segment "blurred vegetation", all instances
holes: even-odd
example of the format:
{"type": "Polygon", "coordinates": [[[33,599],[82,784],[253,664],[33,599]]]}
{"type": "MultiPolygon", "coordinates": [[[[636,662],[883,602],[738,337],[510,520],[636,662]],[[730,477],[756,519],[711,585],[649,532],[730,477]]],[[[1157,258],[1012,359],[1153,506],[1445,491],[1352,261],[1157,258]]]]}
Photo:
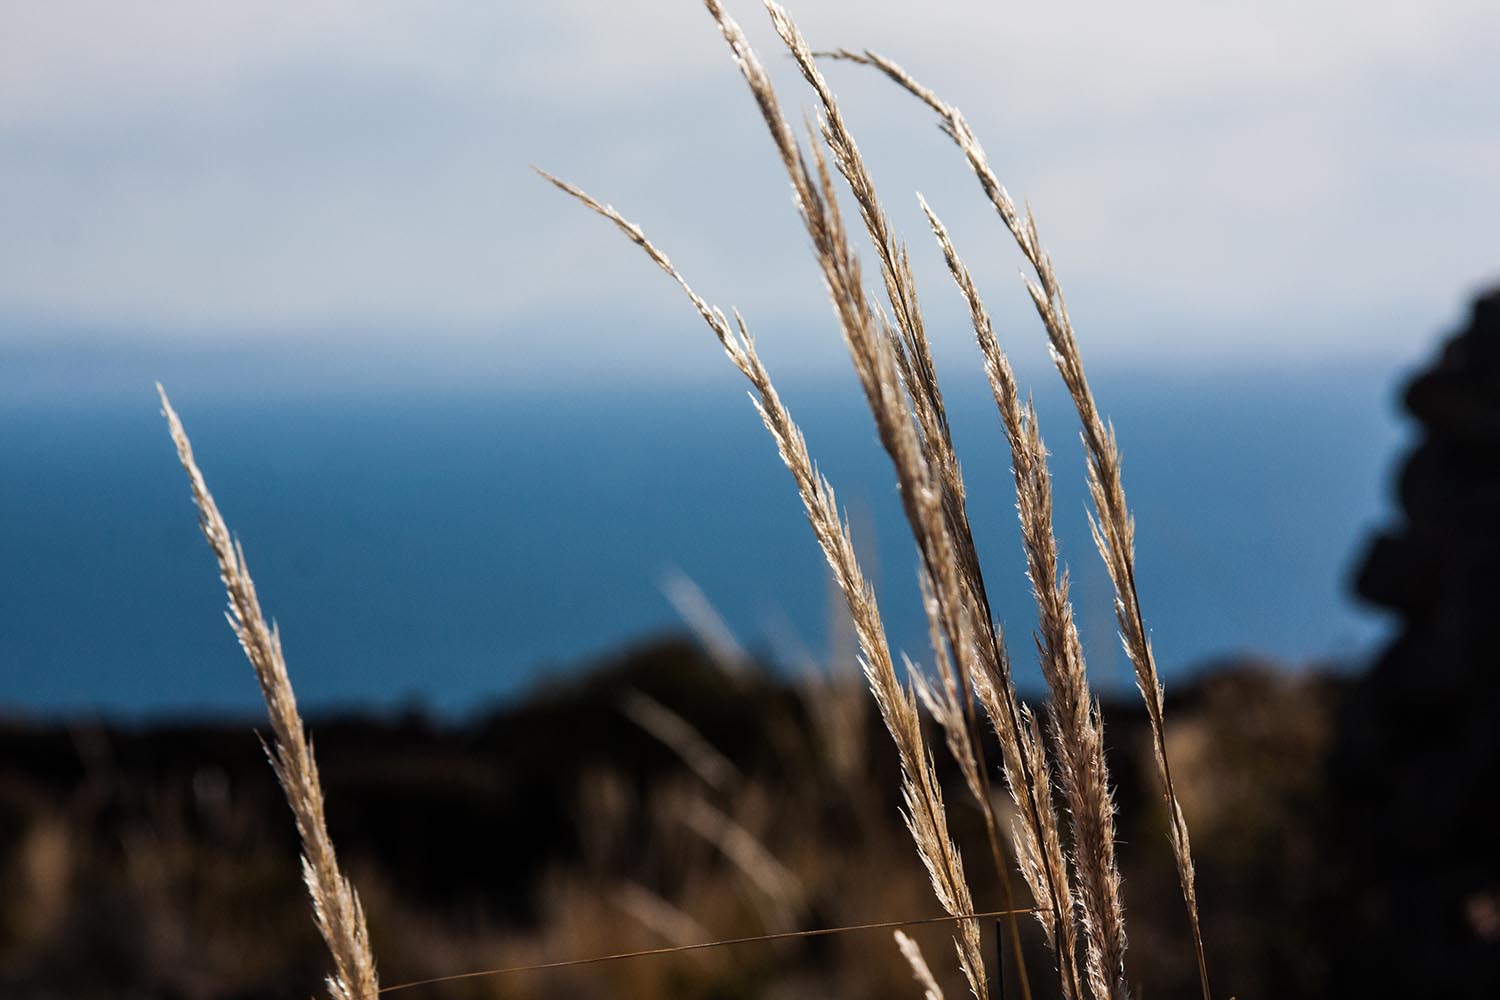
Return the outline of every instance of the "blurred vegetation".
{"type": "MultiPolygon", "coordinates": [[[[938,912],[898,813],[896,762],[857,675],[780,677],[756,670],[726,670],[687,641],[661,640],[511,706],[458,725],[422,717],[313,719],[312,729],[327,788],[331,831],[366,903],[385,982],[809,927],[931,916],[938,912]],[[674,719],[699,735],[711,759],[697,759],[660,719],[674,719]]],[[[0,989],[7,997],[287,997],[317,994],[327,958],[306,911],[292,823],[248,722],[36,725],[15,721],[0,727],[0,989]]],[[[1326,798],[1320,773],[1339,682],[1242,663],[1183,689],[1170,706],[1172,751],[1199,858],[1204,917],[1215,975],[1242,996],[1319,993],[1322,971],[1315,947],[1318,870],[1315,821],[1326,798]]],[[[914,997],[915,987],[887,932],[871,932],[465,981],[411,991],[413,997],[914,997]]],[[[1197,985],[1141,708],[1133,700],[1105,706],[1112,767],[1119,784],[1121,859],[1131,898],[1131,974],[1159,996],[1194,995],[1197,985]]],[[[955,774],[944,775],[980,907],[1001,905],[978,817],[955,774]]],[[[912,929],[951,996],[962,996],[946,927],[912,929]]],[[[1032,969],[1046,967],[1038,932],[1027,922],[1032,969]]]]}

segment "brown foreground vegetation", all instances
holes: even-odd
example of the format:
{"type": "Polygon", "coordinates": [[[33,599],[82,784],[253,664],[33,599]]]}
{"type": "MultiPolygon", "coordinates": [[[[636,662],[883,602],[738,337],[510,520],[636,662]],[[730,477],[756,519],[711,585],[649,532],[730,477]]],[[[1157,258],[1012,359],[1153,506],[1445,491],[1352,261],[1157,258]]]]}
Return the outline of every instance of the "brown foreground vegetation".
{"type": "MultiPolygon", "coordinates": [[[[799,928],[930,916],[939,912],[900,819],[896,756],[855,681],[787,681],[762,672],[728,673],[685,641],[666,640],[639,648],[514,706],[459,724],[421,716],[312,720],[327,795],[329,829],[364,902],[386,986],[430,976],[799,928]],[[641,706],[656,706],[705,737],[697,755],[650,719],[641,706]]],[[[9,723],[0,728],[0,992],[9,997],[289,998],[317,993],[328,965],[295,864],[299,837],[249,720],[146,725],[9,723]]],[[[1317,836],[1324,795],[1322,763],[1344,681],[1246,664],[1210,673],[1172,697],[1170,741],[1185,807],[1196,827],[1205,930],[1214,969],[1241,995],[1319,995],[1322,977],[1317,836]]],[[[918,992],[887,931],[725,949],[422,988],[411,997],[911,997],[918,992]]],[[[1153,997],[1198,993],[1154,771],[1150,727],[1138,699],[1109,703],[1108,755],[1120,808],[1120,865],[1131,896],[1131,978],[1151,983],[1153,997]]],[[[950,996],[963,996],[946,926],[910,928],[950,996]]],[[[951,822],[961,847],[982,857],[985,830],[976,809],[956,805],[951,822]]],[[[1034,925],[1022,925],[1035,968],[1045,961],[1034,925]]],[[[950,763],[939,769],[957,804],[964,781],[950,763]]]]}

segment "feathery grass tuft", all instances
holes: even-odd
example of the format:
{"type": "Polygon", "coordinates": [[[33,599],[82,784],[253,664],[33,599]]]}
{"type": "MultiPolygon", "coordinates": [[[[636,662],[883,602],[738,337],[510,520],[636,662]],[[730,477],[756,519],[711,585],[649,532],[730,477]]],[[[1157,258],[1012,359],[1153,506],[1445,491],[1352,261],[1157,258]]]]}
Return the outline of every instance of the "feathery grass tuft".
{"type": "Polygon", "coordinates": [[[911,968],[914,978],[923,989],[923,1000],[944,1000],[944,994],[932,973],[916,941],[898,929],[893,935],[899,949],[911,968]]]}
{"type": "MultiPolygon", "coordinates": [[[[755,406],[795,481],[806,515],[847,603],[860,649],[862,664],[883,720],[897,748],[901,763],[908,824],[943,908],[952,915],[975,912],[958,851],[949,834],[941,791],[923,735],[919,711],[913,694],[898,679],[874,593],[858,563],[848,527],[839,510],[832,486],[815,468],[802,433],[780,397],[743,320],[737,313],[733,329],[724,313],[698,296],[667,256],[648,240],[641,228],[571,184],[539,171],[550,182],[611,222],[679,285],[718,339],[729,358],[753,386],[755,406]]],[[[977,921],[963,921],[960,926],[959,957],[975,995],[984,998],[987,989],[977,921]]],[[[748,45],[736,25],[725,17],[724,31],[732,46],[748,45]]],[[[746,71],[747,79],[765,80],[763,68],[754,60],[746,71]]],[[[835,231],[837,224],[823,215],[819,223],[835,231]]],[[[774,101],[772,94],[759,98],[774,101]]]]}
{"type": "Polygon", "coordinates": [[[893,61],[877,53],[839,49],[824,55],[875,67],[938,114],[942,130],[959,146],[985,193],[1037,277],[1025,284],[1048,336],[1054,361],[1077,411],[1088,460],[1087,477],[1095,511],[1091,518],[1091,530],[1112,582],[1121,637],[1147,709],[1181,891],[1188,912],[1204,1000],[1211,996],[1196,896],[1195,873],[1188,830],[1172,777],[1165,737],[1164,694],[1144,620],[1135,577],[1134,526],[1123,487],[1122,462],[1113,427],[1104,421],[1086,376],[1078,344],[1051,258],[1042,246],[1034,217],[1029,208],[1023,216],[991,167],[987,155],[959,109],[941,99],[893,61]]]}
{"type": "MultiPolygon", "coordinates": [[[[1002,628],[994,619],[970,524],[965,489],[908,258],[876,193],[875,183],[811,47],[779,4],[764,0],[773,26],[820,106],[816,136],[807,151],[788,123],[766,69],[719,0],[704,0],[755,100],[792,188],[794,200],[882,446],[889,456],[920,559],[920,579],[938,680],[928,681],[907,661],[915,693],[898,681],[872,593],[857,564],[830,485],[814,469],[801,434],[782,405],[741,318],[733,330],[723,313],[704,302],[637,226],[572,185],[544,174],[553,183],[614,223],[682,287],[756,393],[757,406],[799,488],[810,523],[850,607],[872,693],[901,756],[909,825],[938,897],[950,914],[964,912],[970,891],[947,830],[946,816],[917,713],[918,696],[937,723],[983,818],[1009,906],[1009,879],[976,722],[975,700],[991,723],[1001,749],[1001,769],[1018,811],[1013,831],[1018,863],[1055,960],[1060,994],[1069,1000],[1124,1000],[1129,994],[1125,964],[1127,943],[1115,841],[1114,805],[1103,748],[1103,720],[1090,686],[1053,525],[1051,476],[1034,406],[1025,401],[974,282],[940,220],[924,200],[920,203],[966,304],[1011,454],[1025,557],[1038,614],[1037,646],[1048,691],[1045,729],[1017,696],[1002,628]],[[834,172],[848,189],[875,254],[888,311],[871,301],[834,192],[834,172]],[[1066,825],[1057,811],[1055,793],[1066,806],[1066,825]]],[[[1057,278],[1029,210],[1023,215],[1000,184],[963,116],[883,56],[837,50],[823,54],[876,66],[937,112],[1037,276],[1026,285],[1051,342],[1053,356],[1081,420],[1095,513],[1090,522],[1115,587],[1117,618],[1149,713],[1205,1000],[1209,994],[1187,833],[1165,751],[1162,694],[1134,583],[1133,527],[1122,487],[1118,446],[1091,393],[1057,278]]],[[[987,980],[975,926],[963,921],[958,941],[959,962],[975,996],[984,997],[987,980]]],[[[1011,940],[1028,998],[1019,934],[1012,921],[1011,940]]]]}
{"type": "Polygon", "coordinates": [[[187,475],[203,533],[216,558],[229,601],[228,619],[255,673],[266,705],[274,739],[266,751],[290,806],[303,848],[302,869],[316,924],[333,958],[334,970],[326,980],[333,1000],[362,1000],[380,992],[363,909],[354,888],[340,870],[324,816],[324,798],[311,742],[298,712],[277,629],[264,616],[240,545],[234,540],[197,465],[188,436],[163,387],[157,383],[161,406],[181,463],[187,475]]]}

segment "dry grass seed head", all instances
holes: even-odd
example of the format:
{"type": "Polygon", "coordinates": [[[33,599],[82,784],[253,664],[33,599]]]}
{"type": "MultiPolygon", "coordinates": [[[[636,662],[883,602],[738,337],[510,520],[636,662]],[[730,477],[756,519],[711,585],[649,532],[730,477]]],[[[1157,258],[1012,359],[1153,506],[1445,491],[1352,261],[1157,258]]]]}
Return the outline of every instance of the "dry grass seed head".
{"type": "Polygon", "coordinates": [[[1134,572],[1134,526],[1124,494],[1120,455],[1112,426],[1103,420],[1084,371],[1081,355],[1051,258],[1042,248],[1034,216],[1028,209],[1023,217],[990,166],[986,153],[960,111],[923,86],[894,62],[876,53],[839,50],[828,55],[876,67],[938,114],[943,129],[963,151],[980,185],[1037,276],[1025,284],[1047,332],[1054,361],[1078,413],[1088,461],[1088,478],[1096,516],[1090,524],[1114,587],[1116,611],[1122,638],[1148,711],[1176,866],[1191,928],[1204,1000],[1211,996],[1196,898],[1195,875],[1188,829],[1173,782],[1164,733],[1164,696],[1140,605],[1134,572]]]}
{"type": "Polygon", "coordinates": [[[163,388],[157,384],[163,412],[198,509],[200,527],[216,558],[229,600],[228,618],[257,677],[273,732],[267,753],[292,811],[303,849],[302,868],[316,923],[334,961],[334,970],[326,984],[334,1000],[355,1000],[376,995],[379,988],[364,912],[354,888],[340,870],[324,816],[323,793],[313,751],[297,709],[277,629],[265,619],[241,547],[235,542],[196,463],[189,438],[163,388]]]}

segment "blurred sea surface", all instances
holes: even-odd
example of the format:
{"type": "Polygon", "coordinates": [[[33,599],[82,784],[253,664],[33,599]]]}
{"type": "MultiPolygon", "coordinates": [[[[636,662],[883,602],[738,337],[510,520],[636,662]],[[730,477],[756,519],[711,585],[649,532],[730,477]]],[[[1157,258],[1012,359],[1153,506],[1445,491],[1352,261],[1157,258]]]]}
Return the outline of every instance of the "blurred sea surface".
{"type": "MultiPolygon", "coordinates": [[[[748,649],[789,666],[837,647],[837,606],[791,482],[741,388],[732,381],[380,391],[223,392],[180,379],[169,386],[224,514],[242,540],[266,610],[277,619],[303,705],[390,710],[418,706],[456,715],[513,697],[633,638],[682,626],[662,586],[681,573],[697,585],[748,649]]],[[[1351,601],[1346,580],[1369,532],[1382,521],[1403,431],[1395,412],[1395,375],[1376,369],[1095,375],[1097,396],[1118,430],[1137,527],[1140,594],[1167,683],[1218,658],[1254,653],[1296,665],[1334,661],[1356,668],[1383,634],[1383,622],[1351,601]]],[[[0,712],[150,716],[257,709],[258,693],[223,616],[224,599],[147,377],[121,391],[48,392],[0,382],[0,712]]],[[[920,662],[929,658],[915,583],[916,562],[887,463],[848,379],[789,379],[783,392],[846,509],[879,590],[892,643],[920,662]]],[[[1022,677],[1035,684],[1033,625],[1003,438],[981,382],[949,391],[954,427],[992,597],[1022,677]]],[[[1103,687],[1131,684],[1114,630],[1108,583],[1089,537],[1077,423],[1052,374],[1033,372],[1044,435],[1052,451],[1059,530],[1091,671],[1103,687]]]]}

